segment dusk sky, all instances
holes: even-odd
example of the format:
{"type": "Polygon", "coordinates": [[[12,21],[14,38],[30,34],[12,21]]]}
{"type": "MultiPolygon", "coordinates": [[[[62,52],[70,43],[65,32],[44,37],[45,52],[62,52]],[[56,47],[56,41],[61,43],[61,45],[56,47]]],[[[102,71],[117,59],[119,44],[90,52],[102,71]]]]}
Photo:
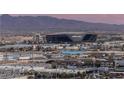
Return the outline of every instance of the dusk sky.
{"type": "MultiPolygon", "coordinates": [[[[26,14],[26,15],[30,16],[28,15],[36,16],[40,16],[38,15],[43,16],[50,16],[59,18],[70,19],[78,20],[83,21],[92,22],[103,23],[118,24],[124,24],[124,14],[37,14],[39,15],[31,14],[26,14]]],[[[17,14],[16,15],[16,16],[20,15],[18,16],[24,16],[25,14],[19,14],[21,15],[17,14]]],[[[12,14],[10,15],[14,15],[16,14],[12,14]]]]}

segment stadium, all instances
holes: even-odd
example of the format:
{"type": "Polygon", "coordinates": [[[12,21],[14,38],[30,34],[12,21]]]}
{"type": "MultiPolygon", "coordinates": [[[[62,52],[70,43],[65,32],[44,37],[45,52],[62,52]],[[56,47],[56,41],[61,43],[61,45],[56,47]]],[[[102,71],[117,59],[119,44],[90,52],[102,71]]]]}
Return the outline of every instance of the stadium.
{"type": "Polygon", "coordinates": [[[52,35],[46,35],[46,42],[49,43],[77,43],[90,42],[95,42],[97,39],[97,35],[95,34],[77,34],[79,35],[73,34],[54,34],[52,35]]]}

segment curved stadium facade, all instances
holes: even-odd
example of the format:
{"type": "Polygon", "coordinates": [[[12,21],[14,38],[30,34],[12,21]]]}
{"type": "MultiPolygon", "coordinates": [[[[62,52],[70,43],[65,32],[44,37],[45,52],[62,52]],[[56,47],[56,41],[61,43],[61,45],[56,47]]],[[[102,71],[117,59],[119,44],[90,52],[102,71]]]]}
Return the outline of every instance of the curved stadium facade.
{"type": "Polygon", "coordinates": [[[81,35],[69,34],[55,34],[53,35],[46,35],[46,42],[49,43],[75,43],[88,42],[95,42],[97,38],[97,35],[95,34],[85,34],[81,35]]]}

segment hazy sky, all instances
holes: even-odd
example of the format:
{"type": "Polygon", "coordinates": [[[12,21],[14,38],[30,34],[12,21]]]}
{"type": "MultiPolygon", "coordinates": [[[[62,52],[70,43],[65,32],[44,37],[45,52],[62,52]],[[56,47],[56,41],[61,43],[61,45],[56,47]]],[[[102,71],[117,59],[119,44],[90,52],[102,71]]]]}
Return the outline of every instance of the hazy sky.
{"type": "MultiPolygon", "coordinates": [[[[38,15],[43,16],[51,16],[59,18],[69,19],[82,20],[80,21],[94,22],[106,23],[119,24],[124,24],[124,14],[40,14],[36,15],[32,14],[28,14],[34,16],[40,16],[38,15]]],[[[24,16],[24,14],[21,15],[17,14],[16,15],[16,16],[20,15],[18,16],[24,16]]],[[[14,15],[16,14],[12,14],[10,15],[14,15]]]]}

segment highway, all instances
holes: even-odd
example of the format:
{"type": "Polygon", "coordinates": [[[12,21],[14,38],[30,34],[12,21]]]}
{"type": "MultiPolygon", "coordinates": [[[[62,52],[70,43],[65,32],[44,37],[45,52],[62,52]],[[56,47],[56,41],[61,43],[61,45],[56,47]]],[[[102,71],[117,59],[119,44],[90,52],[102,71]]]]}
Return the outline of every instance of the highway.
{"type": "Polygon", "coordinates": [[[72,73],[83,72],[90,71],[95,69],[97,68],[91,68],[77,69],[47,69],[43,67],[38,67],[24,66],[0,66],[0,69],[5,70],[14,70],[27,71],[32,70],[32,69],[39,72],[43,72],[54,73],[64,73],[62,72],[68,73],[72,73]]]}

